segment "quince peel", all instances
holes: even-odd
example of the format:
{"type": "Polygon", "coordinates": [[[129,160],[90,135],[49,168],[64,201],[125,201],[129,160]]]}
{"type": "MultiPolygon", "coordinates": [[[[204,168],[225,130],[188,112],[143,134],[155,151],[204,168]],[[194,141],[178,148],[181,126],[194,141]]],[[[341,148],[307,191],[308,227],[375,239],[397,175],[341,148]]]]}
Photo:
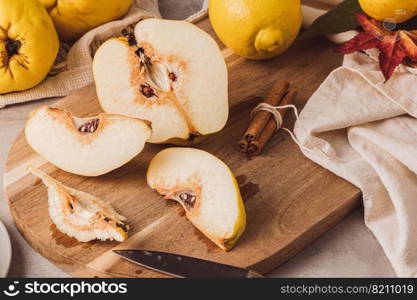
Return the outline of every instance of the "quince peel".
{"type": "Polygon", "coordinates": [[[370,18],[366,15],[362,13],[357,13],[356,18],[364,31],[355,36],[354,38],[339,47],[338,51],[344,54],[350,54],[359,51],[376,48],[379,49],[380,53],[379,58],[380,68],[387,82],[391,78],[396,68],[407,59],[412,62],[417,62],[417,31],[410,31],[402,30],[392,31],[387,29],[382,22],[370,18]]]}

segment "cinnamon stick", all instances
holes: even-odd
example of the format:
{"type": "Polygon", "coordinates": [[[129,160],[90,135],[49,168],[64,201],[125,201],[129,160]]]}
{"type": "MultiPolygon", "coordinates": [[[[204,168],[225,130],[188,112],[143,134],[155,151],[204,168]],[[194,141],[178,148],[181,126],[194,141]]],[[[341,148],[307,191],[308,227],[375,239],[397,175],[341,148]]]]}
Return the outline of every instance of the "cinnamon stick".
{"type": "MultiPolygon", "coordinates": [[[[258,139],[263,131],[266,125],[273,117],[269,112],[263,111],[259,111],[255,116],[250,125],[248,129],[244,135],[244,139],[249,143],[253,141],[258,139]]],[[[288,90],[289,86],[289,82],[284,80],[278,80],[266,98],[264,102],[272,106],[277,106],[285,94],[288,90]]]]}
{"type": "Polygon", "coordinates": [[[239,141],[238,143],[238,147],[241,152],[246,153],[248,152],[249,144],[249,142],[244,138],[246,137],[242,137],[239,141]]]}
{"type": "MultiPolygon", "coordinates": [[[[265,127],[258,139],[250,141],[248,146],[247,151],[249,155],[259,155],[263,150],[265,146],[270,139],[273,134],[277,129],[277,121],[273,118],[271,113],[267,112],[272,118],[268,122],[265,127]]],[[[291,88],[282,99],[282,101],[276,106],[283,106],[293,104],[297,96],[297,91],[291,88]]],[[[279,112],[283,118],[283,120],[288,110],[288,107],[283,109],[279,109],[279,112]]]]}

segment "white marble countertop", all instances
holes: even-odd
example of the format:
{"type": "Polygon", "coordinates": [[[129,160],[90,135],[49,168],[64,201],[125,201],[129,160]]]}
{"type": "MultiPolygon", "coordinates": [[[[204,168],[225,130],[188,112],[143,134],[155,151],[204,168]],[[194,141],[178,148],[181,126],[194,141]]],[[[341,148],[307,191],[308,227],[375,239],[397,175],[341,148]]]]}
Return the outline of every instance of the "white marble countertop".
{"type": "MultiPolygon", "coordinates": [[[[338,225],[309,246],[288,262],[269,274],[270,277],[391,277],[395,274],[377,241],[364,224],[362,209],[358,210],[344,220],[338,225]]],[[[8,277],[69,277],[30,247],[18,232],[11,218],[4,192],[0,192],[0,219],[5,223],[11,238],[13,250],[13,258],[8,277]]],[[[0,181],[3,182],[4,165],[9,148],[24,124],[27,114],[38,106],[50,104],[57,100],[44,100],[0,109],[0,181]]],[[[181,19],[186,17],[199,9],[204,0],[160,0],[161,12],[166,18],[181,19]]]]}

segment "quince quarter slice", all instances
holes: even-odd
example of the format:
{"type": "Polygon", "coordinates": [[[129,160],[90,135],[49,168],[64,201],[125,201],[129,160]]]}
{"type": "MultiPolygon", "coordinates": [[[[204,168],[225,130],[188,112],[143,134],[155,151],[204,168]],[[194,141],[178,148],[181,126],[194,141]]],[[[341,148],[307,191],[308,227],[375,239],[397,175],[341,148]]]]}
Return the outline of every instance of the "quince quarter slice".
{"type": "Polygon", "coordinates": [[[98,97],[105,112],[122,114],[152,121],[153,133],[149,143],[169,143],[183,145],[192,145],[200,141],[202,136],[218,132],[224,127],[228,117],[228,76],[226,64],[218,46],[211,36],[194,25],[187,22],[155,19],[146,19],[137,24],[133,33],[126,32],[126,37],[107,40],[98,50],[94,58],[93,68],[98,97]]]}
{"type": "Polygon", "coordinates": [[[30,146],[47,160],[59,168],[70,173],[85,176],[98,176],[109,172],[127,163],[142,151],[146,142],[151,135],[151,128],[149,122],[129,117],[111,114],[103,114],[90,118],[76,118],[69,112],[55,108],[43,107],[30,114],[25,130],[26,138],[30,146]]]}
{"type": "Polygon", "coordinates": [[[245,230],[246,222],[246,213],[237,181],[228,167],[220,160],[214,156],[204,151],[190,148],[169,148],[158,153],[151,162],[147,172],[147,179],[148,185],[166,198],[178,201],[185,208],[186,216],[194,225],[220,248],[227,251],[231,249],[245,230]]]}
{"type": "Polygon", "coordinates": [[[29,172],[41,179],[48,189],[49,214],[53,222],[60,231],[74,238],[81,242],[88,242],[92,240],[115,240],[121,242],[127,239],[128,226],[122,223],[127,219],[120,215],[107,203],[91,195],[64,185],[42,171],[33,167],[28,167],[29,172]]]}

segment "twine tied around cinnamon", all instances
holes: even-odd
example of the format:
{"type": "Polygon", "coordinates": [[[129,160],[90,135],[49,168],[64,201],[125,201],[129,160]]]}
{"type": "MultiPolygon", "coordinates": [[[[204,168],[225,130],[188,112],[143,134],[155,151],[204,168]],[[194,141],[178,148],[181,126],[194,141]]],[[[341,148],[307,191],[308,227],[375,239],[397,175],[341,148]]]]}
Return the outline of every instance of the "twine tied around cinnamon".
{"type": "Polygon", "coordinates": [[[252,110],[251,115],[251,119],[253,119],[256,114],[260,111],[266,111],[272,114],[277,124],[277,129],[278,131],[281,127],[282,129],[283,122],[283,118],[281,114],[278,110],[279,109],[291,108],[294,109],[296,116],[298,116],[298,112],[297,108],[293,105],[292,104],[288,105],[278,106],[273,106],[267,103],[263,102],[261,102],[252,110]]]}
{"type": "MultiPolygon", "coordinates": [[[[299,120],[299,116],[298,109],[293,104],[297,96],[297,91],[293,88],[290,87],[290,82],[283,80],[278,80],[267,96],[264,101],[257,105],[251,112],[251,124],[238,144],[240,151],[251,156],[261,154],[264,148],[273,135],[277,130],[282,129],[288,132],[294,142],[302,149],[312,153],[316,153],[315,151],[307,147],[300,142],[292,131],[287,128],[283,127],[283,120],[288,110],[292,109],[300,125],[308,137],[307,131],[299,120]]],[[[316,148],[326,157],[330,159],[328,155],[319,147],[316,148]]]]}
{"type": "MultiPolygon", "coordinates": [[[[276,131],[282,129],[288,133],[293,141],[301,148],[306,151],[315,153],[313,150],[307,147],[302,144],[291,130],[287,128],[283,127],[283,121],[284,123],[283,117],[279,111],[279,109],[291,109],[293,110],[297,120],[300,123],[301,127],[305,132],[308,137],[307,131],[299,119],[299,114],[298,110],[296,106],[292,104],[273,106],[265,102],[261,102],[252,110],[251,115],[252,120],[256,114],[260,111],[265,111],[271,113],[276,123],[276,131]]],[[[323,150],[319,148],[319,150],[326,158],[331,159],[323,150]]]]}

